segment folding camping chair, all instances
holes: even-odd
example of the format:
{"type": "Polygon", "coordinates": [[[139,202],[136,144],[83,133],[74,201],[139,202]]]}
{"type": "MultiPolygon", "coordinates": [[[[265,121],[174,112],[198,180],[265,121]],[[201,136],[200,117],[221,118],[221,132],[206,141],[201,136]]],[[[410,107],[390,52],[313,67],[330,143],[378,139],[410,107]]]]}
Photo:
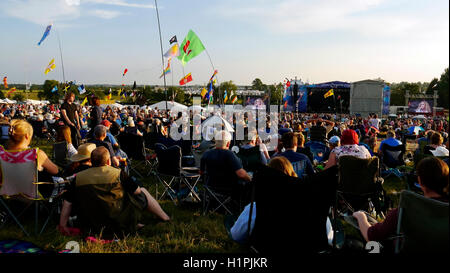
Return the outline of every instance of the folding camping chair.
{"type": "Polygon", "coordinates": [[[403,157],[405,153],[406,149],[404,144],[393,146],[385,144],[384,143],[381,150],[382,154],[382,163],[388,168],[396,168],[405,164],[403,157]]]}
{"type": "Polygon", "coordinates": [[[203,186],[203,196],[202,201],[203,199],[202,207],[203,215],[210,211],[215,212],[219,211],[222,207],[225,211],[225,214],[230,215],[234,215],[238,213],[237,209],[238,207],[240,211],[240,204],[236,204],[236,202],[233,198],[233,192],[232,194],[233,189],[229,188],[212,185],[209,177],[207,171],[206,171],[203,176],[202,180],[204,181],[203,186]],[[215,206],[211,211],[210,208],[213,203],[215,206]]]}
{"type": "Polygon", "coordinates": [[[400,196],[399,213],[397,227],[397,236],[401,238],[396,240],[395,249],[395,253],[436,253],[440,254],[449,253],[449,203],[442,202],[408,191],[402,191],[400,196]]]}
{"type": "Polygon", "coordinates": [[[0,145],[4,145],[9,139],[9,133],[10,125],[8,124],[0,124],[0,145]]]}
{"type": "Polygon", "coordinates": [[[117,139],[120,145],[120,147],[127,155],[130,162],[130,170],[135,172],[136,174],[142,178],[144,177],[138,170],[138,168],[142,168],[142,166],[150,168],[149,169],[147,176],[153,171],[155,166],[154,159],[151,154],[149,149],[145,147],[144,138],[141,136],[124,132],[118,135],[117,139]]]}
{"type": "Polygon", "coordinates": [[[253,147],[248,149],[244,149],[240,148],[238,154],[237,152],[237,157],[241,160],[243,167],[247,172],[253,172],[257,169],[260,164],[261,166],[261,154],[259,146],[258,146],[253,147]]]}
{"type": "Polygon", "coordinates": [[[66,141],[61,141],[63,142],[58,142],[53,144],[53,159],[55,163],[56,164],[61,167],[64,168],[66,167],[69,162],[68,154],[67,143],[66,141]]]}
{"type": "Polygon", "coordinates": [[[329,151],[329,147],[327,147],[324,143],[316,141],[307,141],[309,142],[305,143],[305,147],[309,147],[311,152],[312,152],[314,160],[317,160],[319,163],[324,161],[324,157],[329,151]]]}
{"type": "MultiPolygon", "coordinates": [[[[256,215],[254,228],[249,237],[249,246],[258,253],[274,253],[281,250],[294,247],[296,253],[318,253],[329,250],[326,226],[327,218],[334,199],[338,179],[336,165],[324,171],[302,178],[291,177],[277,170],[262,165],[254,174],[252,183],[253,189],[252,200],[256,205],[256,215]]],[[[251,219],[251,213],[248,218],[251,219]]]]}
{"type": "Polygon", "coordinates": [[[156,199],[161,200],[167,193],[175,204],[175,199],[182,196],[177,196],[177,193],[182,191],[175,190],[174,186],[178,186],[180,190],[183,184],[189,189],[188,196],[192,194],[193,198],[198,201],[202,201],[196,192],[195,188],[200,179],[200,175],[198,172],[198,168],[188,168],[182,167],[182,157],[181,148],[176,145],[168,148],[162,144],[156,142],[155,146],[155,150],[158,163],[155,175],[164,188],[164,192],[158,199],[158,187],[156,187],[156,199]]]}
{"type": "Polygon", "coordinates": [[[0,162],[2,178],[0,189],[0,203],[6,210],[8,214],[27,236],[30,236],[18,219],[28,208],[35,204],[35,234],[41,235],[58,206],[58,200],[56,199],[62,191],[64,180],[55,183],[49,182],[38,182],[37,158],[38,152],[38,148],[21,151],[7,151],[0,145],[0,162]],[[23,211],[16,216],[6,202],[9,198],[27,202],[28,204],[23,211]],[[43,184],[54,184],[55,186],[53,193],[47,200],[40,193],[38,187],[43,184]],[[39,207],[47,208],[49,212],[48,216],[39,233],[38,233],[39,207]]]}
{"type": "Polygon", "coordinates": [[[335,218],[338,210],[340,210],[343,214],[348,211],[352,213],[359,210],[365,210],[374,216],[379,215],[384,218],[384,214],[387,210],[389,206],[389,201],[383,188],[382,185],[384,181],[379,175],[379,158],[375,156],[369,159],[362,159],[351,156],[341,156],[338,163],[339,171],[339,182],[338,189],[336,192],[336,203],[334,209],[334,216],[335,218]]]}

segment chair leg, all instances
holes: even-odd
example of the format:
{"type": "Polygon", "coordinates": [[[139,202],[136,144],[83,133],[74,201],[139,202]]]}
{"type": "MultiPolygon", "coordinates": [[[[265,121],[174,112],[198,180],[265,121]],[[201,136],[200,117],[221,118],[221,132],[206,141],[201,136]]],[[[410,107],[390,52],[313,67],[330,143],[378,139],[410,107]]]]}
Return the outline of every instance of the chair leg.
{"type": "MultiPolygon", "coordinates": [[[[0,198],[0,203],[4,206],[8,213],[13,219],[16,223],[22,230],[26,235],[26,236],[30,236],[28,232],[25,229],[14,215],[7,205],[4,202],[2,198],[0,198]]],[[[4,222],[2,225],[3,226],[4,222]]]]}

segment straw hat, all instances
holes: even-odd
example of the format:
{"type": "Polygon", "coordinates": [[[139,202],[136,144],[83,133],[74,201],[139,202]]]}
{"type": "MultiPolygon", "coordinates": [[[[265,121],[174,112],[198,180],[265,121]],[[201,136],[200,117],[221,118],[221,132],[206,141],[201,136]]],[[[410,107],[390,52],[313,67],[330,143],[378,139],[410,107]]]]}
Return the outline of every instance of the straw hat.
{"type": "Polygon", "coordinates": [[[70,161],[75,162],[77,162],[89,159],[91,158],[91,154],[94,149],[96,149],[96,145],[92,143],[86,143],[88,144],[83,144],[78,147],[77,154],[73,155],[70,159],[70,161]]]}

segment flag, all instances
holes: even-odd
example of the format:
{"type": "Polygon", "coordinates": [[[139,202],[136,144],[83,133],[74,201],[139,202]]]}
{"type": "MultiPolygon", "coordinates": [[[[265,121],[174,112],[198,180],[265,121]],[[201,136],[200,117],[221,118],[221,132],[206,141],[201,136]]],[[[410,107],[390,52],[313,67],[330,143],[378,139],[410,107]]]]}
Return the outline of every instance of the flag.
{"type": "Polygon", "coordinates": [[[170,64],[171,58],[170,59],[169,57],[167,66],[163,71],[163,72],[160,77],[161,78],[165,75],[166,75],[171,72],[170,68],[170,64]]]}
{"type": "Polygon", "coordinates": [[[237,95],[235,95],[231,101],[233,104],[237,101],[238,97],[237,99],[237,95]]]}
{"type": "Polygon", "coordinates": [[[341,98],[340,94],[337,98],[339,101],[341,98]]]}
{"type": "Polygon", "coordinates": [[[288,101],[286,100],[284,104],[284,108],[286,109],[287,107],[288,101]]]}
{"type": "Polygon", "coordinates": [[[228,99],[227,92],[225,89],[224,94],[224,103],[226,103],[228,99]]]}
{"type": "Polygon", "coordinates": [[[207,92],[206,88],[203,88],[201,92],[201,97],[204,98],[208,91],[207,92]]]}
{"type": "Polygon", "coordinates": [[[187,83],[192,81],[192,77],[190,72],[189,74],[188,74],[180,80],[179,84],[182,85],[186,84],[187,83]]]}
{"type": "Polygon", "coordinates": [[[122,95],[122,99],[123,97],[125,99],[127,95],[125,91],[124,91],[122,95]]]}
{"type": "Polygon", "coordinates": [[[190,30],[181,45],[182,51],[178,58],[182,63],[184,67],[184,65],[193,58],[200,54],[205,48],[201,41],[195,33],[191,30],[190,30]]]}
{"type": "Polygon", "coordinates": [[[69,87],[71,86],[66,84],[65,84],[64,88],[64,92],[67,92],[69,87]]]}
{"type": "Polygon", "coordinates": [[[48,72],[52,71],[55,67],[54,59],[52,59],[51,62],[50,62],[45,70],[45,73],[47,76],[48,72]]]}
{"type": "Polygon", "coordinates": [[[218,70],[215,70],[209,81],[211,82],[216,74],[218,73],[218,70]]]}
{"type": "Polygon", "coordinates": [[[52,24],[51,24],[47,26],[45,31],[41,39],[38,43],[38,46],[42,45],[41,44],[49,34],[52,26],[52,24]]]}
{"type": "Polygon", "coordinates": [[[6,75],[3,79],[3,83],[6,89],[8,89],[7,78],[7,77],[6,75]]]}
{"type": "Polygon", "coordinates": [[[324,94],[324,98],[326,98],[330,96],[333,96],[334,94],[334,93],[333,89],[331,89],[326,93],[324,94]]]}
{"type": "Polygon", "coordinates": [[[179,46],[180,45],[176,44],[172,46],[164,55],[164,57],[168,58],[173,57],[178,57],[180,55],[179,46]]]}
{"type": "Polygon", "coordinates": [[[125,75],[128,71],[128,69],[126,67],[123,73],[123,76],[125,76],[125,75]]]}
{"type": "Polygon", "coordinates": [[[134,81],[133,88],[133,90],[135,90],[137,86],[136,85],[136,81],[134,81]]]}
{"type": "Polygon", "coordinates": [[[83,84],[79,86],[78,89],[80,95],[85,93],[86,91],[86,90],[83,84]]]}
{"type": "Polygon", "coordinates": [[[31,86],[31,83],[26,83],[26,90],[30,90],[31,86]]]}
{"type": "Polygon", "coordinates": [[[289,88],[291,84],[289,80],[286,82],[286,88],[289,88]]]}
{"type": "Polygon", "coordinates": [[[121,88],[118,90],[118,96],[120,96],[122,91],[124,90],[121,88]]]}
{"type": "Polygon", "coordinates": [[[177,38],[176,35],[172,37],[169,42],[170,44],[175,43],[177,42],[177,38]]]}
{"type": "Polygon", "coordinates": [[[112,94],[110,92],[107,97],[108,100],[111,100],[112,96],[112,94]]]}
{"type": "Polygon", "coordinates": [[[81,105],[82,106],[83,106],[88,102],[87,97],[87,95],[82,102],[81,105]]]}
{"type": "Polygon", "coordinates": [[[51,91],[52,93],[58,91],[58,87],[56,85],[51,91]]]}
{"type": "Polygon", "coordinates": [[[208,92],[206,96],[206,100],[209,100],[213,93],[213,89],[212,86],[213,86],[211,82],[209,83],[208,92]]]}
{"type": "Polygon", "coordinates": [[[11,88],[7,94],[8,95],[11,93],[16,91],[16,87],[12,87],[14,88],[11,88]]]}
{"type": "Polygon", "coordinates": [[[208,104],[212,104],[213,102],[213,96],[211,95],[209,99],[209,100],[208,104]]]}

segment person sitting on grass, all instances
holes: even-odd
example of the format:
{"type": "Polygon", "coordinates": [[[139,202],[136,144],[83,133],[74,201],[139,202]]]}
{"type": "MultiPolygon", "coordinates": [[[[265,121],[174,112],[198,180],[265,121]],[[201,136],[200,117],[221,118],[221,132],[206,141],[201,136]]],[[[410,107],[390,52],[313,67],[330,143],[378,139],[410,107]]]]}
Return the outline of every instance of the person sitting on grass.
{"type": "MultiPolygon", "coordinates": [[[[417,166],[418,182],[425,197],[448,203],[449,201],[449,167],[445,162],[436,157],[427,157],[420,161],[417,166]]],[[[373,225],[368,222],[366,214],[361,211],[354,212],[353,215],[357,220],[362,235],[366,241],[376,241],[381,242],[386,240],[390,237],[395,236],[399,214],[398,207],[388,212],[384,221],[373,225]]]]}
{"type": "Polygon", "coordinates": [[[106,237],[119,236],[123,233],[132,232],[143,225],[138,224],[141,212],[146,210],[154,214],[163,221],[170,221],[169,217],[162,209],[158,203],[145,188],[139,186],[137,182],[129,178],[125,172],[111,166],[111,162],[109,152],[105,147],[100,146],[91,152],[91,159],[92,167],[77,174],[75,180],[74,187],[68,189],[63,196],[64,201],[60,217],[60,222],[58,228],[63,234],[70,234],[68,223],[72,208],[72,204],[76,204],[79,214],[78,216],[80,223],[81,230],[86,233],[102,234],[106,237]]]}

